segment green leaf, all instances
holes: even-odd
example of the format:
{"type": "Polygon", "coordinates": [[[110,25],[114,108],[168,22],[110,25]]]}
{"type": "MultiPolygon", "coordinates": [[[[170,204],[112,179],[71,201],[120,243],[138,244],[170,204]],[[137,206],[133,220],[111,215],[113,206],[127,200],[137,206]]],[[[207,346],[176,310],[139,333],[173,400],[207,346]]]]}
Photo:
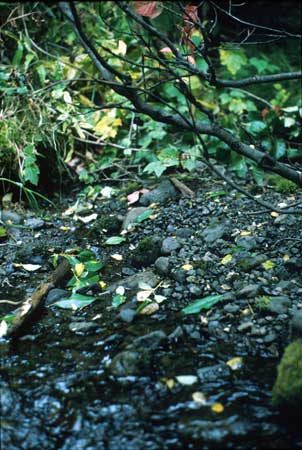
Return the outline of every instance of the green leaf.
{"type": "Polygon", "coordinates": [[[82,278],[76,279],[74,285],[73,283],[74,289],[72,290],[78,290],[88,286],[91,286],[98,283],[99,280],[99,276],[97,275],[93,275],[95,276],[90,276],[86,278],[82,278]]]}
{"type": "Polygon", "coordinates": [[[100,270],[103,266],[103,263],[99,261],[92,260],[90,261],[85,262],[85,270],[87,270],[89,272],[96,272],[100,270]]]}
{"type": "Polygon", "coordinates": [[[267,128],[266,124],[264,122],[260,121],[252,121],[254,122],[250,122],[247,127],[247,131],[254,135],[256,135],[260,133],[267,128]]]}
{"type": "Polygon", "coordinates": [[[148,173],[150,174],[155,173],[157,177],[160,177],[165,170],[166,170],[166,166],[164,165],[159,161],[153,161],[155,162],[150,162],[144,169],[143,171],[148,173]]]}
{"type": "Polygon", "coordinates": [[[242,49],[240,50],[224,50],[222,49],[219,51],[220,55],[221,64],[227,67],[227,68],[233,76],[234,75],[240,70],[242,66],[246,65],[248,61],[247,58],[242,49]]]}
{"type": "Polygon", "coordinates": [[[136,218],[135,222],[140,223],[149,218],[154,212],[152,209],[148,209],[150,210],[147,210],[142,213],[136,218]]]}
{"type": "Polygon", "coordinates": [[[114,236],[109,238],[105,241],[106,246],[107,245],[117,245],[127,240],[125,239],[127,238],[120,236],[114,236]]]}
{"type": "Polygon", "coordinates": [[[285,154],[286,156],[286,145],[283,141],[279,140],[278,139],[276,143],[275,154],[275,158],[278,160],[284,156],[285,154]]]}
{"type": "Polygon", "coordinates": [[[40,65],[36,68],[36,69],[39,76],[40,82],[43,87],[45,85],[46,73],[45,66],[42,64],[40,65]]]}
{"type": "Polygon", "coordinates": [[[96,298],[91,296],[81,295],[83,294],[74,293],[70,298],[63,300],[61,300],[53,304],[55,306],[66,309],[77,309],[82,308],[90,304],[96,300],[96,298]]]}
{"type": "Polygon", "coordinates": [[[126,299],[127,298],[123,295],[118,294],[114,296],[112,300],[112,307],[117,308],[122,304],[125,303],[126,299]]]}
{"type": "Polygon", "coordinates": [[[6,237],[7,235],[7,230],[4,228],[0,228],[0,238],[6,237]]]}
{"type": "Polygon", "coordinates": [[[18,66],[21,62],[23,54],[23,50],[24,48],[23,44],[19,41],[18,44],[18,46],[13,58],[12,64],[15,66],[18,66]]]}
{"type": "Polygon", "coordinates": [[[199,313],[202,309],[209,309],[224,298],[223,294],[219,295],[213,295],[205,297],[204,298],[195,300],[195,301],[186,307],[181,310],[182,314],[186,315],[199,313]]]}
{"type": "Polygon", "coordinates": [[[93,260],[96,256],[93,251],[89,250],[82,250],[77,256],[78,260],[82,261],[80,262],[84,262],[88,261],[93,260]]]}
{"type": "Polygon", "coordinates": [[[208,197],[209,198],[213,198],[221,196],[223,196],[227,195],[227,192],[225,191],[216,191],[214,192],[209,192],[206,194],[208,197]]]}
{"type": "Polygon", "coordinates": [[[3,320],[8,323],[8,324],[12,322],[16,316],[16,314],[8,314],[0,318],[0,323],[3,320]]]}

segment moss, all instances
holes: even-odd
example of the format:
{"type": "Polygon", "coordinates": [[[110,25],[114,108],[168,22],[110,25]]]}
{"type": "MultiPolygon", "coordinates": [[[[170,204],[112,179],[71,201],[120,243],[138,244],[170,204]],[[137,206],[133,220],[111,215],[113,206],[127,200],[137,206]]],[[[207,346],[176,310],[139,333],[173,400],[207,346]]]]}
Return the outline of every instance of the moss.
{"type": "Polygon", "coordinates": [[[144,252],[146,251],[147,252],[153,249],[154,247],[154,240],[150,237],[146,237],[139,241],[138,248],[139,251],[144,252]]]}
{"type": "Polygon", "coordinates": [[[138,182],[129,182],[121,191],[122,193],[126,195],[130,194],[135,191],[140,189],[141,187],[142,189],[142,184],[138,182]]]}
{"type": "Polygon", "coordinates": [[[298,186],[294,183],[291,181],[276,175],[269,177],[269,180],[273,185],[276,191],[284,194],[288,194],[296,192],[298,190],[298,186]]]}
{"type": "Polygon", "coordinates": [[[301,409],[302,405],[302,340],[298,339],[287,346],[277,369],[278,371],[277,379],[272,391],[272,403],[274,407],[282,408],[287,407],[292,408],[292,407],[301,409]]]}
{"type": "Polygon", "coordinates": [[[133,251],[131,259],[131,263],[136,267],[146,267],[154,263],[158,256],[160,252],[161,240],[156,237],[146,237],[139,241],[137,248],[133,251]]]}
{"type": "Polygon", "coordinates": [[[267,309],[270,304],[272,300],[273,299],[269,296],[259,296],[261,297],[256,297],[255,302],[256,300],[256,307],[261,310],[263,310],[267,309]]]}
{"type": "Polygon", "coordinates": [[[112,234],[116,233],[120,231],[121,224],[117,217],[115,216],[108,215],[104,215],[96,222],[95,226],[97,229],[106,230],[106,233],[111,234],[112,234]]]}

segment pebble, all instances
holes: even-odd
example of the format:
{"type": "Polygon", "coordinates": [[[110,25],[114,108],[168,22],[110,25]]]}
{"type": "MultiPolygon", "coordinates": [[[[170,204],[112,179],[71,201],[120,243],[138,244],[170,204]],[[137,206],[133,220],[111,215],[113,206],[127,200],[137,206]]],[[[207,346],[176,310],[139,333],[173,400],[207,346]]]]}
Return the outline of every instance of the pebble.
{"type": "Polygon", "coordinates": [[[164,239],[162,243],[161,250],[162,254],[169,254],[175,251],[180,248],[180,244],[178,240],[176,238],[168,237],[164,239]]]}

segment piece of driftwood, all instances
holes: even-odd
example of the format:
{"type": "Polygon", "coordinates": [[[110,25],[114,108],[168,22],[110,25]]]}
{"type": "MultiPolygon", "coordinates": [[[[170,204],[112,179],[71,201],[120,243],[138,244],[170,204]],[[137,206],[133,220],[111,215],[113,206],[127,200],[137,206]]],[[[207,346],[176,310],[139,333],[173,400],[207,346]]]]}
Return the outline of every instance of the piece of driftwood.
{"type": "Polygon", "coordinates": [[[185,184],[174,177],[171,177],[170,179],[175,186],[182,194],[183,195],[187,197],[194,197],[194,192],[187,186],[185,184]]]}
{"type": "Polygon", "coordinates": [[[31,318],[33,315],[41,305],[44,298],[50,290],[58,285],[71,271],[71,267],[68,261],[65,258],[59,265],[56,269],[48,278],[45,282],[41,283],[39,287],[32,293],[30,297],[26,299],[17,311],[17,313],[8,327],[6,332],[5,337],[10,337],[14,336],[19,333],[20,329],[31,320],[31,318]]]}

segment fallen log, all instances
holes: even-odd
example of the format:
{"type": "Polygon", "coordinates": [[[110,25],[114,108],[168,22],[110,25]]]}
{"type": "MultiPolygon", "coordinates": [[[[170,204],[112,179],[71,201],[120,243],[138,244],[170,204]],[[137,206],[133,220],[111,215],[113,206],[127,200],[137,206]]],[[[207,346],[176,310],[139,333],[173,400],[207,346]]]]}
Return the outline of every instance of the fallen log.
{"type": "Polygon", "coordinates": [[[1,332],[1,337],[12,337],[18,334],[23,326],[27,324],[31,319],[33,315],[42,304],[45,297],[49,291],[55,287],[60,284],[69,273],[71,273],[71,267],[68,261],[65,258],[58,266],[55,271],[51,274],[45,282],[41,283],[38,287],[22,304],[17,310],[16,314],[11,323],[7,326],[6,330],[1,332]]]}

